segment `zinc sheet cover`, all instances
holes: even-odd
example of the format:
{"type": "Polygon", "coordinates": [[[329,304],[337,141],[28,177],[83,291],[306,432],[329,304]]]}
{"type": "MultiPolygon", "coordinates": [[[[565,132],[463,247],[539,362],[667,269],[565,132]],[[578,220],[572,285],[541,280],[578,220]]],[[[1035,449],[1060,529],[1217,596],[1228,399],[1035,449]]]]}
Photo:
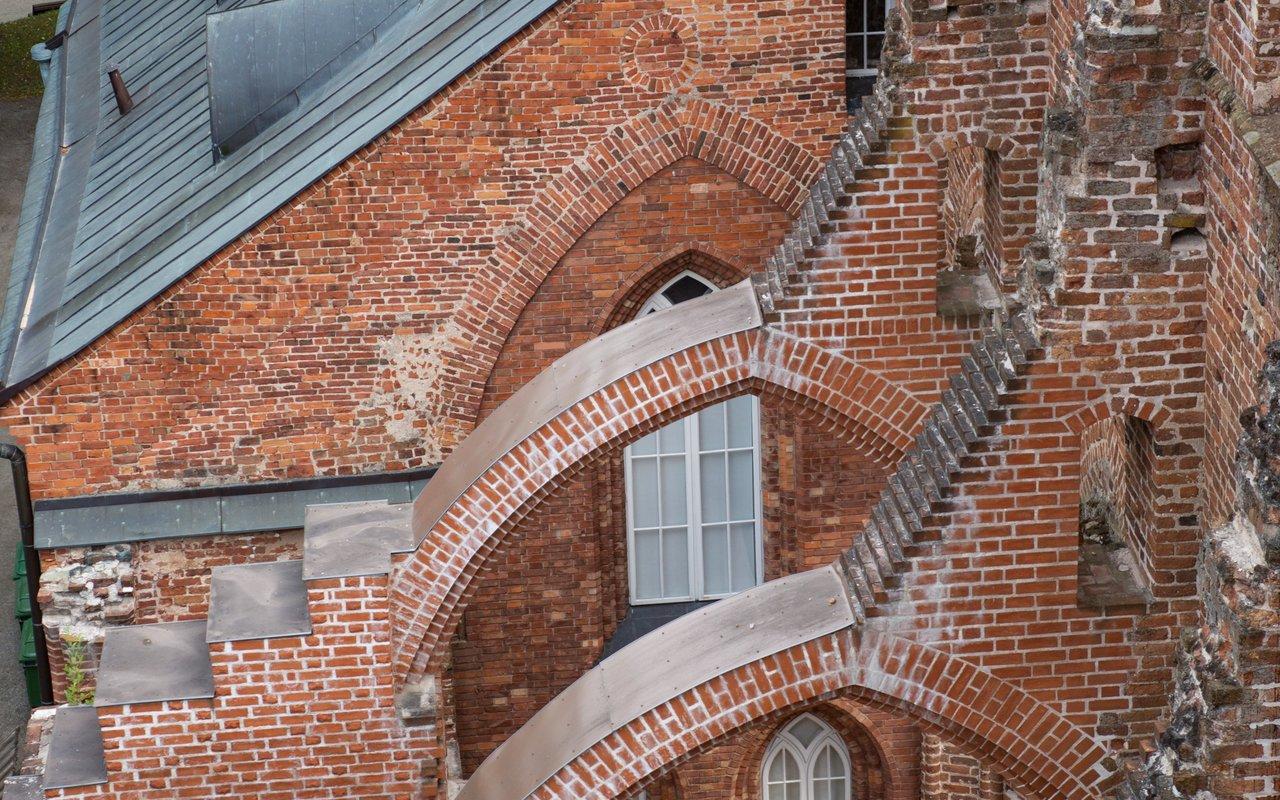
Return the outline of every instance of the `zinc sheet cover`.
{"type": "MultiPolygon", "coordinates": [[[[234,12],[249,3],[211,0],[73,0],[61,23],[70,35],[54,53],[50,86],[42,107],[36,149],[0,331],[8,394],[87,345],[417,107],[552,6],[558,0],[404,0],[330,70],[313,71],[295,106],[225,157],[215,158],[211,129],[207,36],[209,14],[234,12]],[[119,116],[105,72],[119,66],[137,105],[123,118],[119,116]]],[[[245,47],[242,57],[270,63],[273,54],[245,47]]],[[[263,101],[260,109],[279,113],[279,104],[263,101]]]]}

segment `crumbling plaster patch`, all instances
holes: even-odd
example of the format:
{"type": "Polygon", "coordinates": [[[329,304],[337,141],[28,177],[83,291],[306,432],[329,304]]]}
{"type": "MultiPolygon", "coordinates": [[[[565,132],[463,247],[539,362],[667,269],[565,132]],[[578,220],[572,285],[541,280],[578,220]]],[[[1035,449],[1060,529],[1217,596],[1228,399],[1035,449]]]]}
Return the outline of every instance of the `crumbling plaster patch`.
{"type": "Polygon", "coordinates": [[[379,374],[371,394],[358,405],[357,413],[371,413],[380,417],[389,436],[397,443],[416,443],[423,448],[425,461],[432,464],[443,459],[445,448],[457,438],[444,430],[442,402],[439,391],[446,372],[446,353],[457,350],[463,339],[461,328],[452,320],[438,324],[428,332],[397,333],[384,340],[379,349],[379,374]]]}

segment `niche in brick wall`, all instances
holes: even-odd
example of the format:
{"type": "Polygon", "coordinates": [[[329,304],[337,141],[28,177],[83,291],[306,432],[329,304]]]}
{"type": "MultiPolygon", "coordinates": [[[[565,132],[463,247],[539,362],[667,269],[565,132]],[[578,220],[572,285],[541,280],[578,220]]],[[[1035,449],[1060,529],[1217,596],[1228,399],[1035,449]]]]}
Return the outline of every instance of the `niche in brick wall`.
{"type": "Polygon", "coordinates": [[[1081,606],[1106,610],[1150,603],[1151,535],[1154,529],[1154,495],[1155,441],[1151,426],[1143,419],[1119,414],[1099,421],[1082,431],[1079,533],[1078,599],[1081,606]]]}
{"type": "Polygon", "coordinates": [[[1163,146],[1155,150],[1155,160],[1159,206],[1164,213],[1170,251],[1174,258],[1201,257],[1207,252],[1207,243],[1202,231],[1205,220],[1204,195],[1199,177],[1200,165],[1200,144],[1194,142],[1163,146]]]}
{"type": "Polygon", "coordinates": [[[937,307],[940,315],[951,317],[972,317],[977,319],[999,305],[998,290],[1003,238],[1002,230],[1000,174],[1000,156],[994,151],[973,144],[951,150],[946,156],[941,171],[941,219],[943,235],[943,260],[938,269],[937,307]]]}

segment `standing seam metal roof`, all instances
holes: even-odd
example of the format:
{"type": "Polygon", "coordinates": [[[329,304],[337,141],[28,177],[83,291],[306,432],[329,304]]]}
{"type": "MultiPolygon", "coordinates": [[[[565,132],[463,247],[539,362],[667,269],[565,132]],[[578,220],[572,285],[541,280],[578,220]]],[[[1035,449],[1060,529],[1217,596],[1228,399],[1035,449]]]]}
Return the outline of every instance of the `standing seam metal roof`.
{"type": "MultiPolygon", "coordinates": [[[[339,53],[317,69],[313,62],[289,98],[253,95],[255,87],[244,88],[246,101],[255,103],[257,134],[218,159],[211,139],[207,33],[209,15],[248,12],[265,4],[242,0],[73,0],[60,11],[59,29],[69,34],[54,56],[37,126],[36,141],[0,327],[0,395],[9,396],[89,344],[419,106],[554,5],[559,0],[379,0],[379,20],[365,12],[348,24],[374,28],[352,34],[353,45],[328,45],[339,53]],[[129,115],[120,117],[105,72],[119,66],[137,105],[129,115]]],[[[261,76],[274,55],[241,47],[240,55],[256,64],[230,64],[232,75],[261,76]]],[[[290,86],[269,86],[277,94],[290,86]]]]}

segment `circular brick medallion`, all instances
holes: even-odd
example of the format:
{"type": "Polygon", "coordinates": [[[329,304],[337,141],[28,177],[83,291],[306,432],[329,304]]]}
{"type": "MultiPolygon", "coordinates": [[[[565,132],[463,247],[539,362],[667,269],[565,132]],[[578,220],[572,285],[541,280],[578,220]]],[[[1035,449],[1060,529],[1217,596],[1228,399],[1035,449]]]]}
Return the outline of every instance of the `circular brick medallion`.
{"type": "Polygon", "coordinates": [[[686,84],[695,72],[698,58],[696,35],[690,25],[683,20],[667,13],[660,13],[643,18],[634,24],[624,36],[622,46],[622,63],[624,76],[634,85],[647,91],[669,92],[686,84]]]}

